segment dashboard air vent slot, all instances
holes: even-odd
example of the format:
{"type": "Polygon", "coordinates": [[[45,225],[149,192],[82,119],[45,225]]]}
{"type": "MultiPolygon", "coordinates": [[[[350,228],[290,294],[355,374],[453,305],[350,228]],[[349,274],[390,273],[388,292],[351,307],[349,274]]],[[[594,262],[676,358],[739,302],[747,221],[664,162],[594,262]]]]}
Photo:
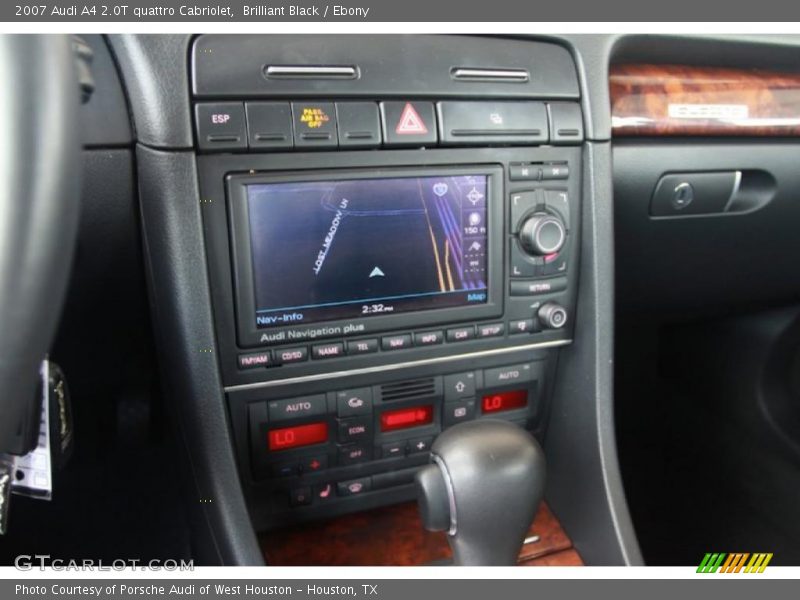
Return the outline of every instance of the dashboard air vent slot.
{"type": "Polygon", "coordinates": [[[429,397],[437,394],[436,384],[434,378],[421,378],[423,379],[409,380],[381,385],[381,397],[383,401],[411,400],[412,399],[429,397]]]}

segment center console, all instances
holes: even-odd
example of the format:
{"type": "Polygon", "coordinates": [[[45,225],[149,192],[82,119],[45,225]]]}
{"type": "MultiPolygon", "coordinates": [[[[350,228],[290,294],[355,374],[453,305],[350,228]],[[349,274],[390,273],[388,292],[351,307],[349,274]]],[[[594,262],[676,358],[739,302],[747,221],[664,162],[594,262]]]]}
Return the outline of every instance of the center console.
{"type": "Polygon", "coordinates": [[[223,378],[240,473],[253,523],[261,531],[294,522],[348,513],[413,499],[413,475],[428,459],[435,436],[454,424],[473,419],[501,418],[543,437],[560,347],[572,343],[578,284],[583,126],[575,68],[567,51],[555,44],[507,40],[422,37],[398,55],[391,36],[379,47],[362,49],[354,60],[352,46],[328,35],[321,54],[314,38],[303,43],[257,36],[200,36],[192,49],[194,119],[201,204],[217,341],[217,357],[223,378]]]}

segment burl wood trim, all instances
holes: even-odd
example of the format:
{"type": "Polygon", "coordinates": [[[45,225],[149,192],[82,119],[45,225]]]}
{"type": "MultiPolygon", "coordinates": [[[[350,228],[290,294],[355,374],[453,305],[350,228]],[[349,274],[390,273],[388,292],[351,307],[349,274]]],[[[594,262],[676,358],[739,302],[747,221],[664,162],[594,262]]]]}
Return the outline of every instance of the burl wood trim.
{"type": "Polygon", "coordinates": [[[610,71],[610,87],[613,136],[800,136],[800,74],[780,73],[756,70],[645,64],[613,65],[610,71]]]}
{"type": "MultiPolygon", "coordinates": [[[[261,536],[261,545],[267,564],[278,566],[417,566],[449,560],[452,556],[444,532],[433,533],[424,530],[420,521],[416,504],[409,503],[346,516],[315,524],[311,524],[267,533],[261,536]]],[[[529,535],[539,535],[539,542],[524,545],[520,557],[520,565],[559,564],[569,565],[582,564],[569,539],[548,507],[542,502],[529,535]],[[540,561],[550,556],[549,563],[540,561]]]]}

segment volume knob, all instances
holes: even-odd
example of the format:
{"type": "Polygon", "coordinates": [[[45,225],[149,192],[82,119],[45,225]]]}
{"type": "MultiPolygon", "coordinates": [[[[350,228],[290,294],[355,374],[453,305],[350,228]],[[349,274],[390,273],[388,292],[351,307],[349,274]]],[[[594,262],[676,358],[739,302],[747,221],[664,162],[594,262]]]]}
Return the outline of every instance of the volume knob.
{"type": "Polygon", "coordinates": [[[552,214],[540,212],[532,215],[525,220],[520,228],[519,237],[522,247],[529,253],[535,255],[547,255],[556,253],[563,247],[566,237],[566,231],[563,223],[559,218],[552,214]]]}

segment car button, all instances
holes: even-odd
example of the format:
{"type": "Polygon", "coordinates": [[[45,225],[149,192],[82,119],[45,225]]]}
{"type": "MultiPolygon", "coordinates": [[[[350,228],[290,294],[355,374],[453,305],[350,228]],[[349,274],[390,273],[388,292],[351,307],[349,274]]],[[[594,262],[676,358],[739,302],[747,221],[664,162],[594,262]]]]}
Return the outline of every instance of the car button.
{"type": "Polygon", "coordinates": [[[547,143],[549,138],[547,112],[545,104],[541,102],[470,102],[449,101],[437,103],[442,143],[447,145],[481,143],[526,144],[536,144],[547,143]]]}
{"type": "Polygon", "coordinates": [[[313,103],[293,102],[291,106],[292,110],[294,133],[294,145],[299,148],[311,148],[315,147],[334,148],[338,146],[335,108],[333,103],[327,102],[313,103]]]}
{"type": "Polygon", "coordinates": [[[249,146],[254,149],[289,149],[293,147],[292,117],[289,102],[247,102],[245,106],[249,146]]]}
{"type": "Polygon", "coordinates": [[[247,144],[246,123],[243,102],[229,102],[227,103],[208,103],[196,104],[195,113],[197,127],[198,145],[201,150],[247,150],[247,144]]]}
{"type": "Polygon", "coordinates": [[[468,372],[466,373],[455,374],[445,376],[444,381],[445,400],[474,397],[476,386],[474,372],[468,372]]]}
{"type": "Polygon", "coordinates": [[[296,398],[287,400],[271,401],[268,404],[269,420],[273,422],[281,421],[325,414],[327,411],[327,403],[324,395],[319,395],[296,398]]]}
{"type": "Polygon", "coordinates": [[[372,411],[372,391],[370,387],[340,391],[335,393],[337,406],[337,412],[339,417],[347,417],[367,414],[372,411]]]}
{"type": "Polygon", "coordinates": [[[460,327],[447,330],[447,342],[455,342],[466,341],[475,338],[475,329],[472,325],[468,327],[460,327]]]}
{"type": "Polygon", "coordinates": [[[487,369],[484,372],[484,384],[486,388],[497,387],[530,381],[531,377],[531,368],[530,364],[519,364],[506,367],[487,369]]]}
{"type": "Polygon", "coordinates": [[[378,105],[373,102],[338,102],[336,106],[339,147],[359,148],[378,147],[381,142],[381,132],[378,105]]]}
{"type": "Polygon", "coordinates": [[[390,146],[411,146],[432,145],[437,142],[436,120],[433,103],[429,102],[400,102],[392,101],[380,103],[382,123],[385,143],[390,146]]]}

